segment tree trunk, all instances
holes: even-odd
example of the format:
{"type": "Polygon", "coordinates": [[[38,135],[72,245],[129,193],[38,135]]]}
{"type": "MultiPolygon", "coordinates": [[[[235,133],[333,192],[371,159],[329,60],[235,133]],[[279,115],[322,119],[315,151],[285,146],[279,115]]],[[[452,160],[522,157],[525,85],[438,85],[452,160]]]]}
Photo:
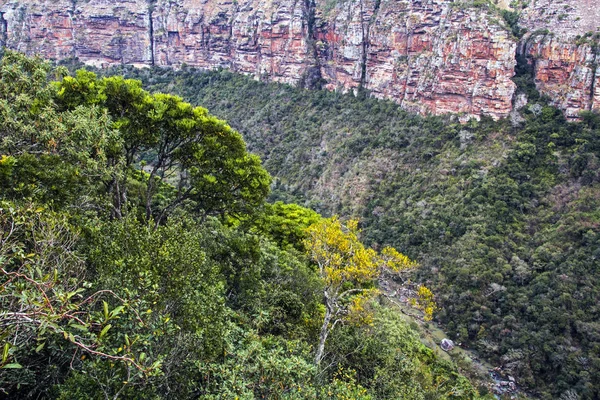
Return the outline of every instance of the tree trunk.
{"type": "Polygon", "coordinates": [[[325,344],[329,331],[329,325],[331,321],[332,316],[332,312],[328,297],[325,293],[326,307],[326,312],[323,324],[321,328],[319,339],[319,343],[316,355],[315,356],[315,364],[318,368],[320,364],[324,355],[324,348],[325,344]]]}

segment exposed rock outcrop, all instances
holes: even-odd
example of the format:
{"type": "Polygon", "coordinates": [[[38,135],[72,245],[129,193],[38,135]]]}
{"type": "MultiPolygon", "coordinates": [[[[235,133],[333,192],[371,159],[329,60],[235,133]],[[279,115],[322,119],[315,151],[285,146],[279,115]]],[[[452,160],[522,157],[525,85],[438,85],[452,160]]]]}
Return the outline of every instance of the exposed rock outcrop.
{"type": "Polygon", "coordinates": [[[496,118],[508,116],[511,111],[515,86],[511,79],[514,74],[517,49],[525,53],[533,67],[538,87],[573,119],[582,110],[599,108],[595,46],[590,43],[576,43],[575,35],[592,30],[600,12],[600,0],[536,0],[521,10],[520,24],[530,30],[519,46],[498,14],[485,8],[474,8],[453,0],[123,0],[0,0],[0,43],[24,52],[56,59],[76,57],[89,64],[179,65],[183,63],[204,68],[227,68],[260,78],[293,84],[347,91],[364,88],[376,97],[394,100],[407,109],[424,114],[461,113],[466,117],[484,114],[496,118]],[[541,35],[538,30],[547,28],[557,35],[541,35]]]}
{"type": "Polygon", "coordinates": [[[4,47],[6,46],[7,38],[7,21],[4,17],[4,13],[0,12],[0,47],[4,47]]]}
{"type": "Polygon", "coordinates": [[[516,44],[502,24],[495,21],[489,11],[464,9],[447,0],[347,0],[343,1],[281,0],[260,1],[256,0],[127,0],[116,2],[105,0],[79,1],[75,0],[33,1],[4,0],[0,7],[7,24],[6,42],[8,46],[29,53],[38,53],[50,58],[76,57],[89,64],[177,65],[183,63],[204,68],[223,67],[260,77],[293,84],[303,84],[347,91],[364,87],[377,97],[394,99],[408,109],[423,113],[461,112],[466,116],[485,114],[498,118],[508,115],[515,86],[512,82],[516,44]]]}
{"type": "Polygon", "coordinates": [[[532,67],[536,85],[541,92],[549,96],[554,104],[565,111],[567,118],[575,120],[582,110],[600,110],[600,72],[597,67],[598,63],[598,29],[600,25],[600,0],[536,0],[521,10],[519,24],[529,31],[524,37],[520,46],[520,52],[525,55],[532,67]]]}
{"type": "Polygon", "coordinates": [[[600,72],[597,68],[598,56],[594,43],[577,44],[559,39],[555,36],[543,34],[533,34],[524,41],[521,50],[527,57],[532,67],[536,85],[540,92],[548,96],[555,105],[565,111],[565,115],[572,120],[577,119],[581,111],[594,110],[600,109],[600,72]]]}
{"type": "Polygon", "coordinates": [[[47,58],[60,59],[71,57],[78,57],[88,63],[98,65],[104,64],[129,63],[138,65],[151,63],[150,48],[148,4],[144,1],[133,0],[114,2],[108,0],[79,2],[75,0],[58,0],[56,1],[4,1],[0,9],[7,22],[7,46],[29,54],[39,54],[47,58]]]}
{"type": "Polygon", "coordinates": [[[460,112],[470,115],[485,114],[500,118],[509,114],[515,86],[511,79],[514,74],[516,44],[503,26],[493,20],[487,11],[460,8],[448,1],[375,1],[343,2],[328,14],[322,13],[317,16],[322,22],[317,36],[323,75],[329,88],[340,86],[347,89],[362,85],[377,97],[393,99],[407,109],[418,112],[440,114],[450,112],[460,112]]]}

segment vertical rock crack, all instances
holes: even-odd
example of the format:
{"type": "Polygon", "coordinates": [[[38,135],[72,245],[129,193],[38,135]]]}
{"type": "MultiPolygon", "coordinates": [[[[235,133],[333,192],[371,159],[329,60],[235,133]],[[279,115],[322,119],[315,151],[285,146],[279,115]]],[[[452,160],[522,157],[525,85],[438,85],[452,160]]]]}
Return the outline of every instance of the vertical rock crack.
{"type": "Polygon", "coordinates": [[[155,7],[155,0],[148,0],[148,27],[149,43],[150,65],[155,66],[155,49],[154,30],[153,15],[155,7]]]}
{"type": "Polygon", "coordinates": [[[4,13],[0,11],[0,50],[7,45],[8,37],[8,23],[6,19],[4,17],[4,13]]]}

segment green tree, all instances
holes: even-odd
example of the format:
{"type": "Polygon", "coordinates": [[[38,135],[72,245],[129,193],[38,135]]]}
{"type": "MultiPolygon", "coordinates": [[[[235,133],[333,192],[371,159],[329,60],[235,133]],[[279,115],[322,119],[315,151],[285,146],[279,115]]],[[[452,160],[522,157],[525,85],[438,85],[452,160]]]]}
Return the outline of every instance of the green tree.
{"type": "Polygon", "coordinates": [[[52,71],[51,66],[39,59],[32,59],[8,50],[0,62],[0,147],[1,167],[0,186],[7,197],[15,199],[30,198],[47,203],[51,201],[58,205],[68,205],[91,208],[92,198],[97,197],[96,182],[107,178],[111,174],[105,164],[111,148],[118,146],[120,139],[110,125],[110,119],[96,106],[79,106],[67,111],[60,110],[53,100],[55,89],[47,80],[52,71]]]}
{"type": "Polygon", "coordinates": [[[269,192],[270,176],[261,165],[260,159],[246,151],[246,147],[239,133],[233,130],[223,121],[212,116],[203,107],[194,107],[177,96],[158,93],[152,95],[141,89],[141,82],[120,77],[99,78],[91,72],[78,71],[75,77],[66,76],[56,85],[57,91],[56,99],[62,109],[72,110],[82,105],[97,105],[104,108],[112,119],[112,127],[118,131],[122,140],[122,149],[113,154],[109,163],[115,170],[111,179],[106,182],[107,190],[113,199],[113,217],[122,218],[131,199],[128,195],[129,181],[132,177],[132,169],[137,163],[144,167],[144,173],[133,173],[143,183],[139,202],[132,205],[141,207],[146,220],[154,219],[156,227],[177,208],[185,203],[205,215],[239,215],[252,212],[264,199],[269,192]]]}
{"type": "Polygon", "coordinates": [[[101,289],[94,288],[85,264],[75,248],[79,240],[77,229],[68,222],[67,216],[32,204],[22,206],[2,201],[0,209],[0,344],[3,350],[0,366],[0,384],[5,392],[19,397],[31,393],[46,393],[61,377],[60,365],[80,366],[87,357],[118,365],[131,383],[155,373],[161,362],[149,353],[147,344],[153,340],[153,326],[148,314],[143,313],[144,304],[126,292],[119,293],[106,287],[101,289]]]}
{"type": "Polygon", "coordinates": [[[306,228],[320,220],[321,216],[313,210],[294,204],[286,204],[280,201],[278,201],[272,204],[268,203],[264,204],[262,211],[251,217],[243,220],[242,224],[250,229],[270,238],[283,248],[290,246],[300,251],[304,251],[304,244],[303,242],[307,235],[306,228]]]}
{"type": "MultiPolygon", "coordinates": [[[[381,255],[362,247],[355,237],[329,255],[345,259],[328,277],[319,276],[316,262],[310,263],[305,252],[311,236],[307,226],[321,221],[317,213],[296,205],[264,204],[269,178],[258,159],[248,154],[239,134],[201,108],[191,106],[177,97],[144,92],[139,82],[118,77],[104,78],[82,71],[55,84],[47,83],[55,74],[48,64],[13,54],[3,60],[0,106],[0,133],[0,395],[15,398],[126,398],[130,399],[254,397],[291,399],[322,398],[436,397],[433,390],[458,392],[452,369],[436,365],[434,354],[421,346],[405,324],[384,325],[391,317],[377,314],[375,282],[378,272],[396,269],[393,262],[410,263],[389,248],[381,255]],[[323,328],[322,294],[326,284],[342,295],[329,324],[328,357],[337,368],[317,368],[311,344],[323,328]],[[381,271],[372,273],[362,267],[364,259],[381,271]]],[[[576,299],[561,294],[561,303],[569,307],[576,299]]],[[[597,327],[589,324],[576,327],[593,332],[597,327]]],[[[586,241],[595,243],[593,232],[585,232],[586,241]]],[[[581,385],[589,385],[589,376],[581,375],[581,385]]],[[[351,224],[339,236],[357,228],[351,224]]],[[[572,227],[567,234],[575,235],[580,231],[572,227]]]]}

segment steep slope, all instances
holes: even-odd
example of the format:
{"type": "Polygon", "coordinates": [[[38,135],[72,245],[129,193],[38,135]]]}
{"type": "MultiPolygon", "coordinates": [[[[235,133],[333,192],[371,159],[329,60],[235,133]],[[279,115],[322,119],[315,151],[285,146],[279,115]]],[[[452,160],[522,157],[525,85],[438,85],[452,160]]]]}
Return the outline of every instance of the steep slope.
{"type": "Polygon", "coordinates": [[[186,64],[209,69],[226,68],[265,80],[345,91],[367,90],[375,97],[392,99],[405,109],[425,114],[462,113],[465,118],[482,114],[500,118],[510,114],[515,87],[512,82],[516,57],[524,57],[534,70],[537,88],[552,99],[553,104],[565,111],[569,119],[576,120],[580,111],[599,109],[597,57],[598,28],[596,22],[600,8],[600,0],[536,0],[532,2],[514,2],[513,20],[521,40],[512,36],[500,15],[503,11],[486,1],[414,0],[289,0],[267,1],[131,0],[115,2],[104,0],[43,0],[1,0],[0,5],[0,44],[31,54],[36,53],[55,59],[77,57],[88,64],[178,65],[186,64]]]}
{"type": "Polygon", "coordinates": [[[199,73],[187,68],[179,72],[157,69],[128,71],[154,89],[175,92],[227,119],[245,135],[251,149],[259,153],[276,179],[274,198],[297,201],[326,213],[361,216],[365,239],[375,246],[392,244],[421,262],[420,278],[433,286],[443,309],[436,315],[452,337],[475,348],[523,385],[545,399],[572,398],[595,399],[600,393],[595,377],[600,370],[598,317],[600,225],[600,161],[599,122],[597,116],[586,114],[584,122],[568,123],[561,113],[540,99],[524,108],[513,124],[506,120],[495,123],[489,119],[461,125],[447,117],[423,118],[403,112],[395,103],[325,92],[304,91],[275,84],[263,84],[228,72],[199,73]]]}
{"type": "MultiPolygon", "coordinates": [[[[0,56],[0,330],[0,391],[2,399],[356,399],[404,399],[479,400],[477,391],[456,367],[420,342],[418,333],[397,312],[374,301],[361,302],[360,310],[349,309],[342,322],[337,314],[326,343],[322,369],[313,364],[323,318],[323,285],[329,279],[310,264],[306,228],[315,222],[330,227],[335,224],[296,204],[265,204],[270,179],[257,158],[248,154],[241,136],[222,121],[174,96],[143,92],[139,83],[114,76],[102,80],[85,71],[53,83],[49,80],[62,74],[47,64],[10,51],[0,56]],[[147,154],[156,155],[149,174],[142,171],[147,154]]],[[[352,249],[363,244],[339,231],[335,239],[352,240],[352,249]]],[[[359,282],[365,284],[376,276],[370,275],[359,282]]],[[[341,274],[356,275],[340,266],[341,274]]],[[[342,246],[337,254],[347,258],[342,246]]],[[[399,264],[408,261],[396,254],[399,264]]]]}
{"type": "Polygon", "coordinates": [[[89,64],[179,65],[183,63],[209,69],[223,67],[269,80],[345,91],[365,88],[377,97],[393,99],[407,109],[423,113],[440,114],[450,112],[463,113],[467,116],[490,115],[497,119],[510,113],[514,85],[510,79],[514,73],[516,43],[494,11],[487,8],[472,8],[446,0],[421,1],[417,0],[390,1],[372,0],[328,1],[295,0],[265,1],[134,0],[115,2],[103,0],[81,1],[2,0],[0,10],[6,22],[6,44],[11,48],[56,59],[76,57],[89,64]]]}
{"type": "Polygon", "coordinates": [[[37,53],[56,59],[76,57],[89,64],[178,65],[185,64],[211,69],[222,67],[268,80],[344,91],[366,89],[375,97],[392,99],[405,109],[425,114],[462,113],[467,117],[483,114],[498,118],[507,116],[511,110],[515,86],[511,81],[517,56],[524,56],[534,70],[536,86],[574,121],[580,112],[599,108],[596,22],[600,8],[600,0],[536,0],[532,2],[514,2],[515,21],[523,35],[519,42],[510,34],[498,8],[485,1],[413,0],[290,0],[268,1],[131,0],[115,2],[104,0],[62,0],[56,1],[4,0],[0,3],[1,43],[29,54],[37,53]]]}
{"type": "Polygon", "coordinates": [[[322,17],[325,23],[321,31],[334,31],[334,37],[323,44],[325,57],[324,77],[329,88],[334,89],[336,84],[348,89],[361,85],[376,97],[392,99],[406,109],[424,114],[463,113],[470,115],[486,114],[496,117],[506,116],[510,109],[514,85],[510,79],[513,75],[515,44],[503,26],[496,21],[492,21],[493,13],[485,10],[464,9],[448,1],[410,2],[374,1],[365,3],[343,2],[335,9],[336,14],[322,17]]]}
{"type": "Polygon", "coordinates": [[[598,62],[598,41],[600,37],[598,22],[600,15],[600,2],[596,0],[571,1],[567,0],[536,0],[527,4],[519,5],[517,9],[520,15],[519,25],[528,30],[520,44],[520,52],[526,57],[534,72],[536,86],[544,94],[549,96],[553,104],[565,111],[566,117],[572,120],[577,119],[581,110],[600,110],[600,72],[597,68],[598,62]]]}

